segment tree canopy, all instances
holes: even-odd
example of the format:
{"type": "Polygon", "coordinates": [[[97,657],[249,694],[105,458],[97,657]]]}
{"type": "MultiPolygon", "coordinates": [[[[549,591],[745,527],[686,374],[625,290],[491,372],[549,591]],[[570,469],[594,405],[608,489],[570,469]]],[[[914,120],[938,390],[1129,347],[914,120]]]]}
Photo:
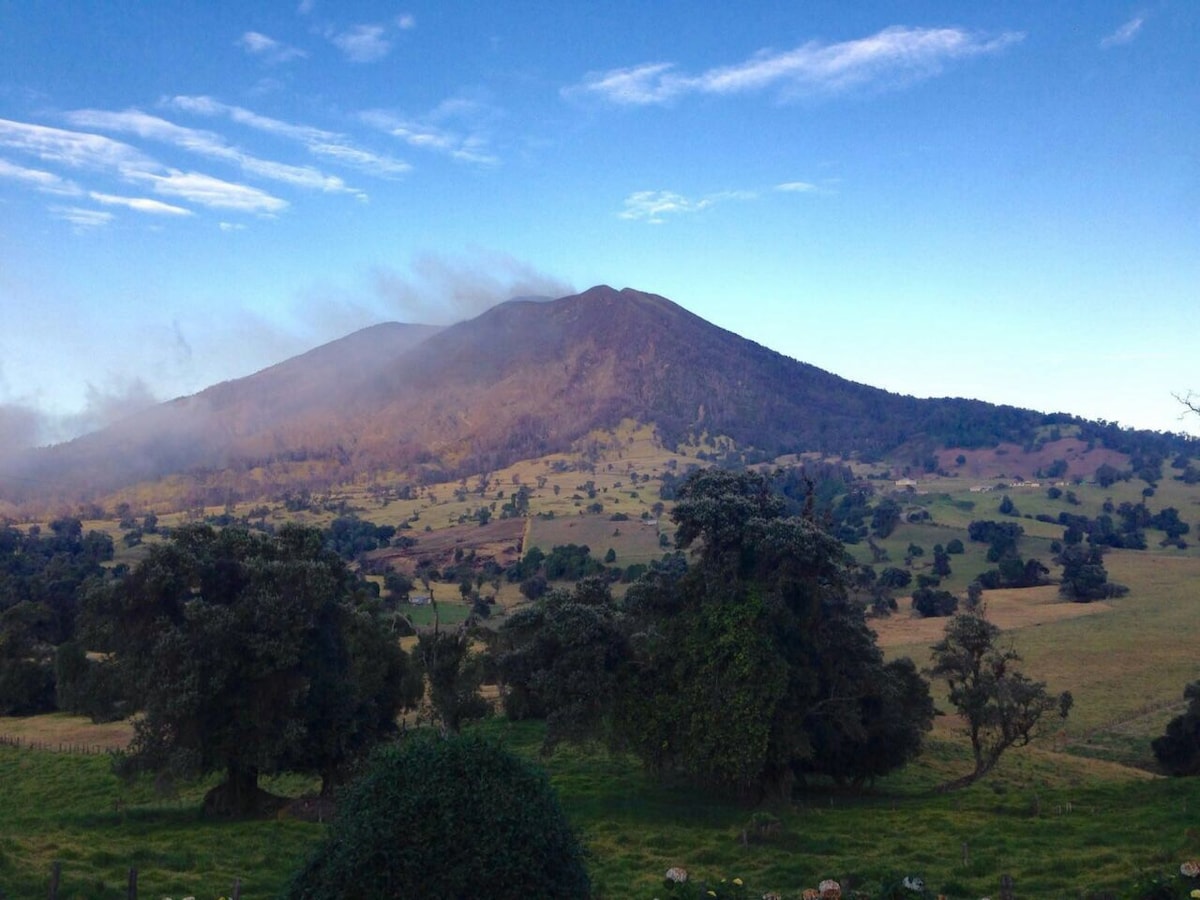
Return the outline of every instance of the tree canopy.
{"type": "Polygon", "coordinates": [[[327,837],[294,878],[286,897],[290,900],[371,900],[383,897],[484,897],[506,900],[545,897],[582,900],[590,896],[590,885],[584,864],[584,854],[543,772],[499,747],[475,737],[457,737],[441,740],[425,735],[380,750],[361,779],[351,785],[340,799],[338,814],[327,837]]]}
{"type": "Polygon", "coordinates": [[[1168,724],[1164,734],[1152,740],[1152,749],[1156,758],[1165,771],[1175,776],[1200,775],[1200,681],[1189,684],[1185,689],[1184,697],[1189,703],[1184,713],[1172,719],[1168,724]]]}
{"type": "Polygon", "coordinates": [[[679,548],[693,552],[690,566],[681,554],[651,568],[616,607],[600,598],[557,595],[514,624],[527,631],[508,658],[512,702],[531,712],[544,704],[558,733],[601,730],[612,742],[637,754],[652,771],[677,772],[697,782],[752,798],[788,792],[796,780],[813,773],[856,782],[882,774],[910,759],[933,717],[927,687],[915,671],[885,665],[860,607],[848,601],[848,561],[841,543],[808,517],[785,517],[783,503],[760,474],[707,470],[692,474],[679,488],[673,516],[679,548]],[[556,641],[577,668],[561,671],[546,641],[556,641]],[[896,715],[876,715],[885,706],[896,715]]]}
{"type": "Polygon", "coordinates": [[[226,781],[205,802],[219,813],[252,811],[259,801],[258,774],[289,770],[319,773],[328,787],[344,764],[395,728],[395,714],[420,696],[420,682],[410,676],[407,657],[381,627],[372,602],[343,561],[325,546],[321,531],[288,524],[272,537],[236,528],[182,527],[164,544],[155,546],[127,580],[92,598],[91,616],[96,638],[113,656],[122,687],[141,716],[136,719],[130,760],[134,766],[191,773],[224,772],[226,781]]]}

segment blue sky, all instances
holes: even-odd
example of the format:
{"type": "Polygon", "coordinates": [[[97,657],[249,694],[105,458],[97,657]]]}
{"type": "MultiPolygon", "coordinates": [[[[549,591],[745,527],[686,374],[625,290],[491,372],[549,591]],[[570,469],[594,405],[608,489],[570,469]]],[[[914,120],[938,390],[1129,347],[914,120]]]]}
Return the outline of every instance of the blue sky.
{"type": "Polygon", "coordinates": [[[601,283],[661,293],[718,325],[847,378],[915,396],[964,396],[1163,430],[1200,432],[1171,395],[1200,389],[1193,328],[1200,297],[1200,5],[1187,0],[1129,2],[623,2],[585,3],[173,2],[0,0],[0,448],[61,439],[138,407],[246,374],[378,320],[453,323],[514,294],[563,295],[601,283]]]}

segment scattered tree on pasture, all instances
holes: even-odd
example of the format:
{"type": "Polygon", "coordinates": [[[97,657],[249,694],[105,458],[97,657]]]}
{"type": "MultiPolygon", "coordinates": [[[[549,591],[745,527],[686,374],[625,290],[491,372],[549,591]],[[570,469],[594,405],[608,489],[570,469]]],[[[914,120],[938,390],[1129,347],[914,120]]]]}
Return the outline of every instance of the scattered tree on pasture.
{"type": "Polygon", "coordinates": [[[1057,558],[1063,569],[1059,591],[1061,595],[1076,602],[1086,602],[1123,596],[1129,591],[1126,586],[1108,581],[1108,573],[1103,564],[1103,548],[1099,545],[1067,544],[1057,558]]]}
{"type": "Polygon", "coordinates": [[[948,622],[943,639],[934,645],[931,675],[946,681],[951,702],[961,717],[972,748],[974,767],[970,773],[942,785],[943,790],[955,789],[971,784],[987,774],[1010,747],[1028,744],[1045,714],[1055,709],[1065,719],[1073,702],[1069,691],[1055,697],[1048,693],[1044,683],[1033,681],[1016,669],[1021,657],[1012,649],[1002,649],[997,644],[1001,630],[979,614],[971,612],[958,614],[948,622]]]}

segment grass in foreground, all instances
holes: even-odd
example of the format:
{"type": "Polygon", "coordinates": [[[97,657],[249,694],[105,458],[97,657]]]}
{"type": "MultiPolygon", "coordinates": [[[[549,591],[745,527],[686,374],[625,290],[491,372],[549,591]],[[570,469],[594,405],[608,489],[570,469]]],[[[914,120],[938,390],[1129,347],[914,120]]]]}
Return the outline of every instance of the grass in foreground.
{"type": "MultiPolygon", "coordinates": [[[[755,811],[694,788],[652,782],[632,761],[594,749],[565,748],[543,761],[563,804],[590,851],[589,866],[598,897],[619,900],[658,897],[667,867],[684,865],[697,879],[743,878],[754,891],[777,890],[787,898],[829,876],[866,891],[908,875],[921,875],[933,890],[957,899],[995,895],[1001,873],[1014,877],[1020,898],[1080,897],[1104,889],[1125,897],[1139,872],[1177,872],[1180,861],[1200,854],[1195,812],[1200,806],[1200,780],[1160,780],[1116,765],[1035,750],[1014,751],[990,779],[963,792],[941,796],[931,788],[966,767],[965,747],[939,730],[919,762],[858,797],[815,789],[793,803],[765,809],[779,820],[778,834],[742,837],[755,811]]],[[[323,826],[283,819],[230,822],[205,820],[198,810],[207,783],[182,784],[176,796],[163,798],[147,782],[126,788],[111,773],[108,759],[0,747],[0,822],[0,885],[9,897],[43,896],[54,860],[63,862],[63,898],[123,898],[128,867],[137,866],[142,897],[227,895],[234,878],[241,878],[243,898],[274,897],[323,832],[323,826]]],[[[540,726],[492,720],[477,727],[520,754],[536,757],[542,734],[540,726]]],[[[298,793],[309,786],[297,781],[271,786],[281,793],[298,793]]]]}

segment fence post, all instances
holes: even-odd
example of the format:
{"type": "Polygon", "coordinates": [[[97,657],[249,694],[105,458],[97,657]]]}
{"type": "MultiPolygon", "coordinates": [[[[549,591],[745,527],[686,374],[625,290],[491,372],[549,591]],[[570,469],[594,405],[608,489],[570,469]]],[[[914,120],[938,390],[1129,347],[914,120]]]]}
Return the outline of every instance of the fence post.
{"type": "Polygon", "coordinates": [[[231,894],[231,900],[241,900],[241,885],[240,878],[235,878],[233,884],[231,894]]]}
{"type": "Polygon", "coordinates": [[[1014,881],[1010,875],[1005,874],[1000,877],[1000,900],[1015,900],[1014,887],[1014,881]]]}
{"type": "Polygon", "coordinates": [[[52,865],[51,877],[49,887],[49,900],[58,900],[60,880],[61,878],[61,861],[55,861],[52,865]]]}
{"type": "Polygon", "coordinates": [[[137,883],[138,874],[136,868],[129,868],[128,887],[128,891],[127,896],[128,900],[137,900],[137,892],[138,894],[137,883]]]}

